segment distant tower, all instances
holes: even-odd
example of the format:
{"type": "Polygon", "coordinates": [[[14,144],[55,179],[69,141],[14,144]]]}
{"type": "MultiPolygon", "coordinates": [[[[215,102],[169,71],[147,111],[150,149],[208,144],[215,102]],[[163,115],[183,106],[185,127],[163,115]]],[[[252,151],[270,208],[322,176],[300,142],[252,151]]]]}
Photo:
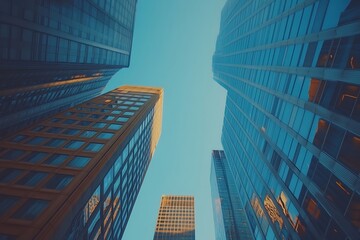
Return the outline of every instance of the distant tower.
{"type": "Polygon", "coordinates": [[[223,8],[219,33],[213,58],[214,79],[227,90],[227,96],[222,134],[222,145],[246,214],[251,231],[256,239],[359,239],[360,233],[360,53],[360,1],[356,0],[306,0],[288,1],[228,0],[223,8]]]}
{"type": "Polygon", "coordinates": [[[251,240],[253,239],[245,213],[242,201],[236,187],[235,181],[233,177],[224,153],[224,151],[217,150],[213,150],[212,154],[211,171],[210,179],[211,183],[212,201],[213,206],[216,240],[251,240]]]}
{"type": "Polygon", "coordinates": [[[195,224],[194,201],[194,196],[184,196],[164,195],[161,199],[161,203],[158,216],[154,240],[195,240],[195,224]]]}
{"type": "Polygon", "coordinates": [[[159,88],[124,86],[47,118],[0,141],[0,239],[121,239],[143,180],[160,136],[161,128],[163,90],[159,88]]]}
{"type": "Polygon", "coordinates": [[[0,136],[29,124],[40,118],[67,108],[99,95],[113,74],[122,68],[129,66],[131,51],[136,6],[137,0],[109,0],[105,1],[81,0],[0,0],[0,126],[0,136]]]}

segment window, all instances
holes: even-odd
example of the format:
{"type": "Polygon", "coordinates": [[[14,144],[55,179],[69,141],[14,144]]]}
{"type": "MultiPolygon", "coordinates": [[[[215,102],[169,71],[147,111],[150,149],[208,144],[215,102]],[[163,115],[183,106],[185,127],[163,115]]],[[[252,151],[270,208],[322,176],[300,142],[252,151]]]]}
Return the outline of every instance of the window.
{"type": "Polygon", "coordinates": [[[117,115],[121,113],[122,112],[118,110],[114,110],[113,112],[112,110],[112,114],[116,114],[117,115]]]}
{"type": "Polygon", "coordinates": [[[102,128],[107,124],[103,122],[99,122],[97,123],[96,123],[92,126],[95,128],[102,128]]]}
{"type": "Polygon", "coordinates": [[[12,181],[18,177],[23,171],[18,169],[8,168],[6,169],[2,169],[2,171],[0,171],[0,183],[8,183],[12,181]]]}
{"type": "Polygon", "coordinates": [[[54,166],[58,166],[62,164],[68,156],[69,155],[59,154],[56,154],[52,155],[49,159],[44,162],[44,164],[52,165],[54,166]]]}
{"type": "Polygon", "coordinates": [[[50,189],[62,190],[63,189],[70,183],[73,177],[74,176],[61,174],[57,174],[51,178],[45,185],[45,188],[50,189]]]}
{"type": "Polygon", "coordinates": [[[360,153],[360,136],[354,134],[350,132],[347,132],[345,136],[344,142],[343,142],[339,156],[339,160],[350,170],[355,172],[358,173],[360,172],[360,163],[359,159],[360,153]]]}
{"type": "Polygon", "coordinates": [[[59,133],[63,130],[61,129],[63,128],[53,127],[49,129],[45,132],[52,133],[59,133]]]}
{"type": "Polygon", "coordinates": [[[11,142],[20,142],[28,137],[24,135],[16,135],[15,137],[11,139],[11,142]]]}
{"type": "Polygon", "coordinates": [[[71,119],[67,119],[62,123],[65,124],[72,124],[76,122],[76,120],[71,119]]]}
{"type": "Polygon", "coordinates": [[[48,174],[44,172],[30,171],[30,172],[20,179],[16,184],[28,186],[32,186],[33,187],[37,185],[37,184],[48,174]]]}
{"type": "Polygon", "coordinates": [[[85,131],[79,136],[83,137],[90,138],[96,134],[98,132],[92,131],[85,131]]]}
{"type": "Polygon", "coordinates": [[[28,143],[27,141],[27,144],[34,145],[41,145],[46,139],[47,141],[47,138],[41,137],[36,137],[32,138],[28,143]]]}
{"type": "Polygon", "coordinates": [[[91,143],[87,145],[84,150],[86,151],[97,152],[104,146],[104,144],[96,143],[91,143]]]}
{"type": "Polygon", "coordinates": [[[115,135],[112,133],[105,132],[100,134],[97,136],[97,138],[102,139],[109,139],[113,137],[115,135]]]}
{"type": "Polygon", "coordinates": [[[115,124],[110,124],[108,127],[108,129],[115,130],[119,130],[122,126],[123,125],[115,124]]]}
{"type": "Polygon", "coordinates": [[[53,139],[51,140],[45,144],[45,146],[54,147],[58,147],[62,145],[65,141],[66,140],[60,139],[53,139]]]}
{"type": "Polygon", "coordinates": [[[6,153],[1,156],[1,158],[3,158],[7,160],[17,160],[26,152],[22,150],[8,150],[6,153]]]}
{"type": "Polygon", "coordinates": [[[123,117],[119,117],[116,121],[124,122],[124,123],[128,121],[129,118],[123,117]]]}
{"type": "Polygon", "coordinates": [[[126,112],[122,115],[127,116],[133,116],[134,114],[134,112],[126,112]]]}
{"type": "MultiPolygon", "coordinates": [[[[0,216],[1,216],[15,204],[18,200],[18,198],[17,197],[9,196],[1,194],[0,195],[0,216]]],[[[0,238],[1,240],[1,236],[0,238]]]]}
{"type": "Polygon", "coordinates": [[[344,137],[345,131],[345,130],[339,127],[334,124],[331,124],[326,137],[323,148],[326,153],[335,158],[336,158],[340,148],[344,137]]]}
{"type": "Polygon", "coordinates": [[[77,124],[79,125],[84,126],[88,126],[92,123],[89,121],[81,121],[77,124]]]}
{"type": "Polygon", "coordinates": [[[110,115],[108,116],[107,116],[103,119],[108,120],[109,120],[109,121],[114,119],[115,117],[111,115],[110,115]]]}
{"type": "Polygon", "coordinates": [[[13,218],[27,220],[31,220],[35,219],[38,215],[40,215],[47,206],[48,205],[48,201],[44,200],[34,199],[30,199],[18,210],[17,210],[13,216],[13,218]]]}
{"type": "Polygon", "coordinates": [[[44,152],[34,152],[32,153],[28,156],[21,160],[23,161],[31,163],[37,163],[44,159],[44,158],[49,155],[48,154],[44,152]]]}
{"type": "Polygon", "coordinates": [[[72,167],[78,168],[82,168],[86,166],[91,159],[87,157],[77,156],[75,156],[69,163],[67,166],[72,167]]]}
{"type": "Polygon", "coordinates": [[[64,131],[63,134],[69,135],[73,136],[79,133],[81,131],[77,129],[68,129],[64,131]]]}
{"type": "Polygon", "coordinates": [[[83,141],[77,141],[73,140],[75,141],[70,141],[69,143],[64,146],[64,148],[75,150],[80,148],[84,143],[83,141]]]}

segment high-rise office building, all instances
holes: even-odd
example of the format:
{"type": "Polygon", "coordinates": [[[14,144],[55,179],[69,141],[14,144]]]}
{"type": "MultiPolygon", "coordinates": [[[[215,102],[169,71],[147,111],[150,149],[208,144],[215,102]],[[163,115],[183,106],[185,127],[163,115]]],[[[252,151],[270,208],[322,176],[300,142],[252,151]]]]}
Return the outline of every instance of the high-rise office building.
{"type": "Polygon", "coordinates": [[[211,176],[210,174],[212,200],[216,240],[249,240],[253,239],[243,206],[243,205],[236,187],[235,180],[233,177],[224,153],[224,151],[216,150],[212,150],[211,176]]]}
{"type": "Polygon", "coordinates": [[[56,0],[0,0],[0,124],[0,135],[13,131],[51,113],[54,113],[99,95],[106,84],[114,73],[120,69],[129,66],[134,24],[135,11],[137,0],[126,0],[122,1],[112,0],[107,1],[91,0],[60,1],[56,0]]]}
{"type": "Polygon", "coordinates": [[[360,101],[359,97],[360,87],[358,79],[360,75],[360,1],[329,1],[325,0],[295,1],[273,1],[229,0],[224,6],[216,49],[213,59],[214,79],[228,90],[222,136],[222,141],[226,157],[231,170],[255,239],[358,239],[360,232],[360,174],[360,101]]]}
{"type": "Polygon", "coordinates": [[[158,88],[124,86],[40,121],[2,140],[0,146],[0,239],[121,239],[123,233],[160,135],[161,129],[163,90],[158,88]]]}
{"type": "Polygon", "coordinates": [[[154,240],[195,240],[195,224],[194,201],[194,196],[189,196],[165,195],[161,197],[161,203],[158,216],[154,238],[154,240]]]}

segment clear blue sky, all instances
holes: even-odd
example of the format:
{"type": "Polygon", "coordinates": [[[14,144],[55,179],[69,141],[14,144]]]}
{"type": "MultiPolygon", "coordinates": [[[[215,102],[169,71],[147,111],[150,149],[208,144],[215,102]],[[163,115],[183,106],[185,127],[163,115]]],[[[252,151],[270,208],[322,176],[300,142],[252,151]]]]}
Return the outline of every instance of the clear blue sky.
{"type": "Polygon", "coordinates": [[[210,161],[212,149],[222,149],[220,142],[226,91],[212,79],[212,55],[214,51],[216,38],[219,30],[220,12],[226,0],[159,0],[155,1],[139,0],[137,7],[134,37],[130,67],[119,71],[108,84],[105,92],[124,84],[155,86],[163,87],[165,92],[164,97],[163,125],[161,137],[137,199],[123,238],[125,240],[149,240],[153,238],[161,194],[195,195],[196,240],[214,240],[214,232],[210,188],[210,161]]]}

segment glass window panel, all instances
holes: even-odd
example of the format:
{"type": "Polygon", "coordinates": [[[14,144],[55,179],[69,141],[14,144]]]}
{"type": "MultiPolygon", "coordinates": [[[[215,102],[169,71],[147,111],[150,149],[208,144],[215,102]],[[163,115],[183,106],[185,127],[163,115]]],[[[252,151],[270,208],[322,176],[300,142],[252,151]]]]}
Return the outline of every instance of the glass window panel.
{"type": "Polygon", "coordinates": [[[327,134],[323,148],[325,152],[326,152],[331,156],[335,158],[336,158],[342,143],[345,132],[345,130],[335,125],[336,124],[331,124],[327,134]]]}
{"type": "Polygon", "coordinates": [[[61,129],[63,128],[53,127],[49,129],[45,132],[52,133],[59,133],[63,130],[61,129]]]}
{"type": "Polygon", "coordinates": [[[31,163],[37,163],[44,159],[44,158],[48,156],[48,154],[44,152],[34,152],[32,153],[28,156],[27,156],[21,160],[23,161],[31,163]]]}
{"type": "Polygon", "coordinates": [[[113,112],[112,110],[112,114],[116,114],[117,115],[121,113],[122,112],[118,110],[114,110],[113,112]]]}
{"type": "Polygon", "coordinates": [[[98,132],[94,131],[85,131],[79,136],[83,137],[90,138],[96,134],[98,132]]]}
{"type": "Polygon", "coordinates": [[[20,142],[28,137],[24,135],[17,135],[10,140],[13,142],[20,142]]]}
{"type": "Polygon", "coordinates": [[[133,116],[134,114],[134,112],[126,112],[122,114],[125,116],[133,116]]]}
{"type": "Polygon", "coordinates": [[[69,135],[73,136],[79,133],[81,131],[77,129],[68,129],[64,131],[63,134],[69,135]]]}
{"type": "Polygon", "coordinates": [[[115,130],[119,130],[122,126],[123,125],[117,124],[110,124],[108,127],[108,129],[115,130]]]}
{"type": "Polygon", "coordinates": [[[88,126],[92,123],[89,121],[81,121],[77,124],[79,125],[84,126],[88,126]]]}
{"type": "Polygon", "coordinates": [[[106,124],[107,123],[101,122],[97,122],[99,123],[96,123],[92,126],[95,128],[104,128],[106,124]]]}
{"type": "Polygon", "coordinates": [[[13,216],[13,218],[25,220],[33,220],[42,213],[45,208],[47,207],[48,203],[48,201],[44,200],[34,199],[30,199],[19,209],[17,210],[13,216]]]}
{"type": "Polygon", "coordinates": [[[68,156],[69,155],[59,154],[55,154],[53,155],[43,163],[46,164],[55,166],[58,166],[62,164],[66,159],[68,156]]]}
{"type": "Polygon", "coordinates": [[[63,124],[72,124],[76,122],[77,121],[72,119],[68,119],[64,121],[63,120],[63,124]]]}
{"type": "Polygon", "coordinates": [[[97,138],[102,139],[109,139],[113,137],[115,135],[112,133],[105,132],[100,134],[97,136],[97,138]]]}
{"type": "Polygon", "coordinates": [[[80,148],[84,143],[83,141],[70,141],[69,143],[64,146],[64,148],[71,149],[75,150],[80,148]]]}
{"type": "Polygon", "coordinates": [[[18,169],[9,168],[7,169],[2,169],[0,172],[0,182],[3,183],[8,183],[16,179],[23,171],[18,169]]]}
{"type": "Polygon", "coordinates": [[[53,139],[51,140],[45,144],[45,146],[54,147],[58,147],[62,145],[65,141],[66,140],[60,139],[53,139]]]}
{"type": "Polygon", "coordinates": [[[72,167],[78,168],[82,168],[86,166],[89,162],[91,159],[91,158],[79,156],[75,156],[68,164],[67,166],[72,167]]]}
{"type": "Polygon", "coordinates": [[[41,137],[36,137],[32,138],[28,143],[27,141],[27,144],[34,145],[41,145],[46,139],[47,141],[47,138],[41,137]]]}
{"type": "MultiPolygon", "coordinates": [[[[1,216],[15,204],[19,199],[19,198],[13,196],[9,196],[1,194],[0,195],[0,216],[1,216]]],[[[0,238],[1,240],[1,236],[0,238]]]]}
{"type": "Polygon", "coordinates": [[[128,121],[129,118],[123,117],[119,117],[116,121],[124,122],[124,123],[128,121]]]}
{"type": "Polygon", "coordinates": [[[107,116],[103,119],[108,120],[112,120],[116,117],[109,115],[111,116],[107,116]]]}
{"type": "Polygon", "coordinates": [[[343,143],[341,147],[341,150],[339,155],[339,159],[348,169],[357,173],[359,173],[360,171],[360,163],[359,159],[360,153],[360,136],[354,134],[350,132],[347,132],[343,143]]]}
{"type": "Polygon", "coordinates": [[[37,185],[40,181],[46,177],[47,173],[43,172],[31,171],[30,172],[20,179],[16,184],[28,186],[32,186],[32,187],[37,185]]]}
{"type": "Polygon", "coordinates": [[[95,143],[91,143],[87,145],[84,150],[87,151],[98,152],[104,145],[105,144],[95,143]]]}
{"type": "Polygon", "coordinates": [[[50,189],[62,190],[63,189],[70,183],[73,177],[74,176],[61,174],[57,174],[51,178],[45,185],[45,188],[50,189]]]}
{"type": "Polygon", "coordinates": [[[4,154],[0,157],[7,160],[17,160],[21,158],[21,156],[26,152],[22,150],[17,150],[17,149],[15,150],[9,150],[4,154]]]}

